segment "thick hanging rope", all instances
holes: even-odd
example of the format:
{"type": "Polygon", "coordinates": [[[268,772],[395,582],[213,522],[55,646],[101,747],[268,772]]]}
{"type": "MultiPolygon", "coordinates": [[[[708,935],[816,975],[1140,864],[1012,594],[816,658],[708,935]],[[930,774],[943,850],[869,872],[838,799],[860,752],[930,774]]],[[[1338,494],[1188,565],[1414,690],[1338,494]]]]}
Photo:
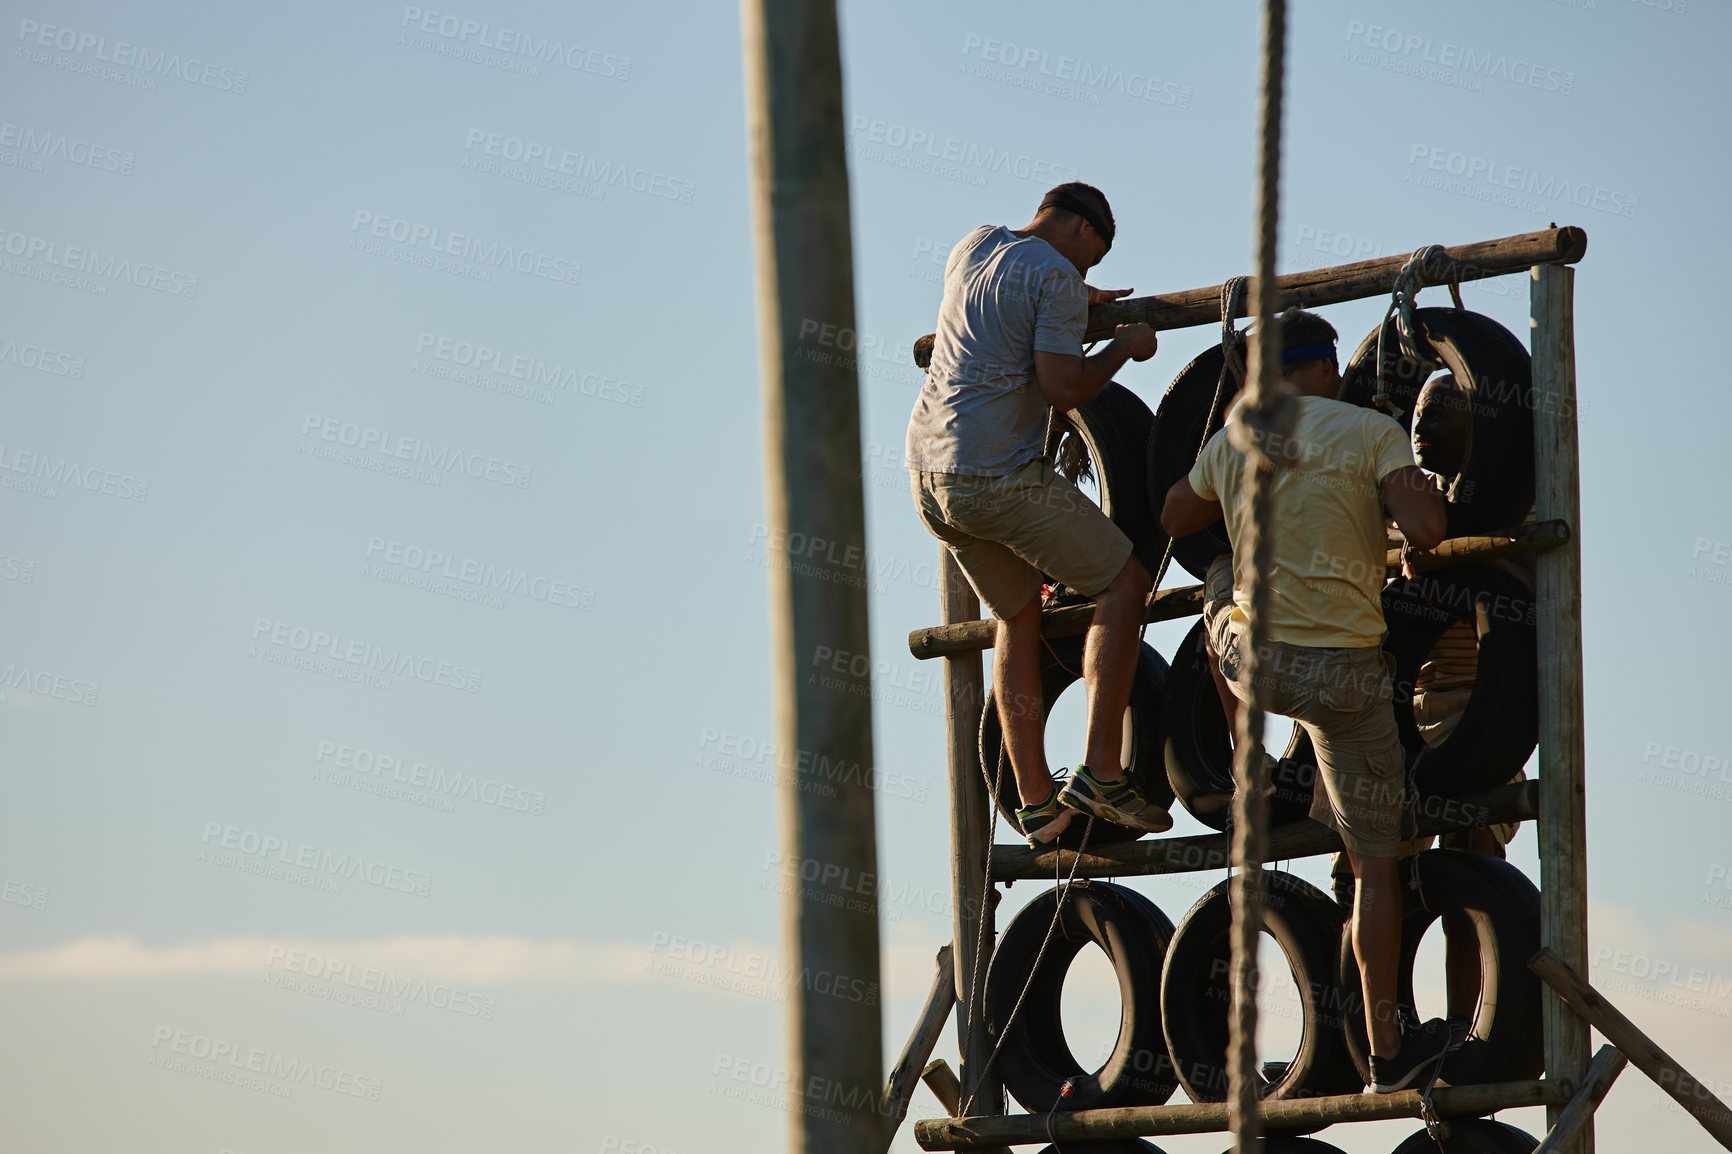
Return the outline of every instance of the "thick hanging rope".
{"type": "Polygon", "coordinates": [[[1231,889],[1231,958],[1235,993],[1228,1060],[1230,1125],[1236,1154],[1249,1154],[1257,1144],[1259,1085],[1255,1042],[1258,977],[1256,956],[1261,920],[1262,866],[1267,809],[1262,731],[1265,713],[1259,651],[1265,642],[1274,523],[1274,463],[1264,449],[1291,428],[1296,404],[1280,390],[1275,282],[1285,28],[1285,0],[1265,0],[1257,196],[1254,313],[1257,318],[1246,397],[1230,427],[1232,442],[1245,456],[1243,491],[1235,550],[1245,549],[1251,562],[1246,575],[1247,618],[1240,644],[1239,682],[1251,692],[1239,710],[1235,747],[1232,857],[1237,869],[1231,889]]]}

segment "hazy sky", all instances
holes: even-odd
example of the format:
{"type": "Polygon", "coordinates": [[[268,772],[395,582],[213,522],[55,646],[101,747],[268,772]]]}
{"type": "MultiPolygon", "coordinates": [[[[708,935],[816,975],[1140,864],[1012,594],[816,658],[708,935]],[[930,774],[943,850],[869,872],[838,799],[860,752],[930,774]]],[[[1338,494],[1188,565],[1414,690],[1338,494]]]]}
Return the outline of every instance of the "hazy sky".
{"type": "MultiPolygon", "coordinates": [[[[738,14],[732,4],[141,6],[70,1],[3,6],[8,65],[0,75],[0,525],[0,705],[7,798],[0,841],[0,1151],[83,1154],[764,1150],[784,1141],[775,840],[757,350],[738,14]]],[[[1713,308],[1726,240],[1726,11],[1686,0],[1317,0],[1293,5],[1280,255],[1288,270],[1576,223],[1591,237],[1578,280],[1593,977],[1669,1050],[1710,1083],[1732,1083],[1732,745],[1723,726],[1732,577],[1723,358],[1681,315],[1713,308]]],[[[1249,271],[1256,35],[1254,4],[885,4],[843,6],[870,539],[887,1047],[900,1048],[950,925],[939,669],[907,655],[906,632],[937,620],[936,545],[912,516],[900,445],[920,379],[905,349],[933,325],[947,249],[978,223],[1024,224],[1047,186],[1080,176],[1113,198],[1120,238],[1093,283],[1171,292],[1249,271]]],[[[1631,1071],[1601,1112],[1602,1149],[1707,1150],[1706,1137],[1631,1071]]],[[[1163,333],[1161,354],[1119,377],[1152,404],[1213,330],[1163,333]]],[[[1070,1013],[1080,1053],[1112,1032],[1117,1006],[1079,965],[1070,1013]]],[[[1527,285],[1519,278],[1463,287],[1468,303],[1526,336],[1527,285]]],[[[1217,875],[1135,882],[1176,921],[1217,875]]],[[[1387,1151],[1414,1127],[1387,1122],[1326,1135],[1354,1154],[1387,1151]]],[[[1376,324],[1382,301],[1325,309],[1350,344],[1376,324]]],[[[1068,699],[1051,749],[1057,765],[1080,753],[1079,713],[1068,699]]],[[[1211,1153],[1224,1137],[1163,1140],[1172,1152],[1211,1153]]],[[[1537,876],[1531,828],[1511,858],[1537,876]]],[[[1169,654],[1188,622],[1149,630],[1169,654]]],[[[1043,887],[1011,889],[1006,915],[1043,887]]]]}

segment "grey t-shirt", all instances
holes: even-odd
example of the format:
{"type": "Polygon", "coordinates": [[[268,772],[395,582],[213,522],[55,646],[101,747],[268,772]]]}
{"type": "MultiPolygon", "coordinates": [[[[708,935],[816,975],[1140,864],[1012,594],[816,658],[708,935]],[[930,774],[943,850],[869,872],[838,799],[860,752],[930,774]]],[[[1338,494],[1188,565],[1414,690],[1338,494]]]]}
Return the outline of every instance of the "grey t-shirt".
{"type": "Polygon", "coordinates": [[[926,380],[912,412],[906,436],[906,466],[917,471],[1000,477],[1040,455],[1044,447],[1048,405],[1035,379],[1034,351],[1080,355],[1088,308],[1086,284],[1073,264],[1037,236],[1020,237],[1004,226],[982,226],[955,246],[947,261],[935,342],[926,380]]]}

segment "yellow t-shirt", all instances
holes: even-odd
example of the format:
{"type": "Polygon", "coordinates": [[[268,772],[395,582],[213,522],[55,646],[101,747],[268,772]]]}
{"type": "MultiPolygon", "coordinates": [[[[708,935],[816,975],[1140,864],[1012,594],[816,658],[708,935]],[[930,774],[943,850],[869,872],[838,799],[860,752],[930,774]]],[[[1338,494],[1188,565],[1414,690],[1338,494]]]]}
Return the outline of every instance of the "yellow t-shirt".
{"type": "MultiPolygon", "coordinates": [[[[1310,647],[1364,648],[1381,644],[1385,628],[1379,597],[1385,581],[1386,532],[1378,484],[1396,469],[1416,464],[1407,433],[1386,414],[1327,398],[1301,396],[1291,436],[1265,447],[1267,454],[1288,466],[1274,471],[1275,517],[1273,568],[1266,576],[1273,589],[1268,634],[1272,640],[1310,647]]],[[[1239,547],[1239,518],[1244,459],[1223,430],[1210,439],[1188,477],[1198,496],[1222,502],[1230,541],[1234,543],[1235,601],[1232,622],[1244,623],[1250,555],[1239,547]]]]}

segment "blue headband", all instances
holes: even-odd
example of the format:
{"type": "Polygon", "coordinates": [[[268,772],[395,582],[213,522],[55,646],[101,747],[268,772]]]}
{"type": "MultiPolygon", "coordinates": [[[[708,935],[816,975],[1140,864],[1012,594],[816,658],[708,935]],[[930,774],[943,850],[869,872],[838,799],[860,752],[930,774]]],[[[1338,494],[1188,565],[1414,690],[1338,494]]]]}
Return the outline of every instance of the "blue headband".
{"type": "Polygon", "coordinates": [[[1300,361],[1315,360],[1328,360],[1334,363],[1337,359],[1335,341],[1323,340],[1290,347],[1284,350],[1282,358],[1284,364],[1300,361]]]}

